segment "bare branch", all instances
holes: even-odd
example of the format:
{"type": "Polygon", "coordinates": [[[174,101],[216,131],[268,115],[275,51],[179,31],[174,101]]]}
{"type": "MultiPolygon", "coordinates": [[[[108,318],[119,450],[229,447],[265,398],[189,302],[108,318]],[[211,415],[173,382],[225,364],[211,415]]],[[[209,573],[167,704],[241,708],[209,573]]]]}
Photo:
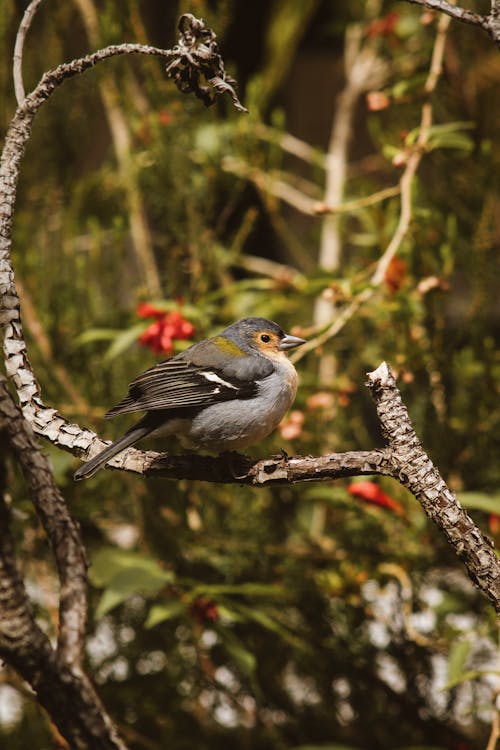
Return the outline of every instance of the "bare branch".
{"type": "Polygon", "coordinates": [[[87,617],[87,566],[86,557],[78,525],[70,515],[65,502],[55,483],[48,457],[40,452],[33,432],[15,404],[7,388],[6,379],[0,375],[0,412],[5,422],[5,431],[8,436],[10,445],[22,470],[35,508],[50,541],[56,561],[61,585],[59,608],[58,655],[67,664],[80,666],[83,656],[83,648],[87,617]]]}
{"type": "Polygon", "coordinates": [[[277,198],[304,214],[310,216],[321,216],[329,214],[351,213],[400,194],[400,185],[385,188],[370,195],[336,204],[327,203],[312,198],[283,179],[270,172],[266,172],[249,164],[242,159],[231,156],[225,156],[221,162],[222,169],[227,172],[250,181],[260,190],[277,198]]]}
{"type": "MultiPolygon", "coordinates": [[[[17,567],[14,542],[10,529],[10,514],[4,496],[6,484],[6,451],[2,451],[0,463],[0,579],[2,583],[0,590],[0,656],[6,660],[25,676],[35,674],[40,654],[45,660],[51,653],[51,647],[48,639],[35,621],[31,605],[27,596],[23,581],[17,567]]],[[[4,431],[6,424],[6,416],[0,413],[0,434],[4,431]]]]}
{"type": "Polygon", "coordinates": [[[454,19],[468,24],[477,26],[487,32],[500,49],[500,5],[497,0],[492,0],[492,9],[490,14],[486,16],[481,15],[475,12],[462,8],[444,0],[405,0],[408,2],[432,10],[445,14],[454,19]]]}
{"type": "MultiPolygon", "coordinates": [[[[342,204],[346,183],[349,148],[353,127],[354,114],[360,97],[371,88],[379,88],[385,79],[387,72],[387,65],[377,54],[375,46],[368,40],[363,43],[363,30],[360,24],[353,24],[347,28],[345,36],[344,65],[345,85],[337,99],[334,117],[330,134],[326,164],[326,179],[324,197],[324,202],[328,207],[342,204]]],[[[318,258],[318,266],[328,272],[335,274],[341,266],[343,250],[341,228],[344,219],[341,213],[330,211],[325,214],[322,222],[318,258]]],[[[337,306],[334,300],[319,293],[315,299],[313,317],[314,325],[321,328],[331,321],[337,306]]],[[[322,352],[319,362],[318,379],[320,386],[330,383],[336,377],[337,365],[336,357],[332,351],[322,352]]]]}
{"type": "Polygon", "coordinates": [[[393,476],[415,495],[430,519],[440,528],[458,556],[464,563],[471,579],[492,602],[496,611],[500,615],[500,563],[494,551],[493,543],[480,531],[449,489],[439,472],[423,449],[415,433],[406,408],[402,400],[393,374],[386,363],[382,363],[376,370],[368,374],[368,385],[375,400],[383,433],[391,453],[393,465],[393,476]]]}
{"type": "Polygon", "coordinates": [[[14,51],[13,62],[13,74],[15,93],[18,105],[21,105],[25,97],[25,93],[22,74],[22,66],[24,42],[28,31],[31,25],[32,20],[42,0],[33,0],[26,9],[17,33],[14,51]]]}
{"type": "MultiPolygon", "coordinates": [[[[345,86],[337,99],[334,119],[332,124],[326,161],[326,181],[324,197],[324,204],[334,207],[341,205],[344,193],[347,169],[348,148],[352,132],[352,125],[356,105],[361,95],[372,88],[377,88],[381,86],[387,74],[387,66],[377,55],[374,48],[368,44],[362,46],[362,27],[357,24],[349,27],[346,33],[344,58],[345,62],[344,67],[346,78],[345,86]]],[[[318,261],[321,268],[333,271],[339,268],[341,260],[341,241],[338,221],[333,214],[323,221],[318,261]]],[[[331,317],[331,304],[320,297],[316,302],[315,313],[315,322],[322,324],[331,317]]]]}

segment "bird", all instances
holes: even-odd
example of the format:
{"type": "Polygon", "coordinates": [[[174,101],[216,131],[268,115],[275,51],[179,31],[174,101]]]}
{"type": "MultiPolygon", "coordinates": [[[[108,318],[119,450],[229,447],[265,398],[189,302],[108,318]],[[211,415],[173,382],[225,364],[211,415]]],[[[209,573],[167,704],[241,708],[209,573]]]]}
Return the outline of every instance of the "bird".
{"type": "Polygon", "coordinates": [[[184,447],[200,452],[216,455],[240,450],[264,438],[276,428],[295,399],[299,375],[285,352],[306,343],[304,339],[286,333],[275,322],[259,317],[250,317],[235,322],[217,335],[194,344],[182,352],[155,365],[136,377],[129,385],[128,395],[106,413],[105,418],[138,411],[147,412],[122,437],[78,468],[74,476],[75,481],[91,477],[114,456],[148,436],[176,436],[184,447]]]}

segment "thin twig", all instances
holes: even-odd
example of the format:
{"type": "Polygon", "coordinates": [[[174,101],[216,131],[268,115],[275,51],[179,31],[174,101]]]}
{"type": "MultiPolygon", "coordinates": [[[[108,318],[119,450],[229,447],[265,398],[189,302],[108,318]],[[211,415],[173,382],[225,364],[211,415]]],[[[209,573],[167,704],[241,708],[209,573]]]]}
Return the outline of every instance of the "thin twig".
{"type": "Polygon", "coordinates": [[[400,193],[400,184],[392,186],[360,198],[333,205],[312,198],[273,174],[252,166],[243,160],[232,156],[227,156],[222,159],[221,165],[223,170],[227,172],[250,181],[260,190],[281,200],[305,215],[312,216],[319,216],[330,213],[334,214],[355,212],[369,206],[374,205],[400,193]]]}
{"type": "Polygon", "coordinates": [[[499,712],[497,707],[496,702],[498,698],[498,693],[495,693],[494,697],[493,706],[493,711],[490,734],[488,739],[488,743],[485,750],[496,750],[498,741],[500,738],[500,721],[499,712]]]}
{"type": "MultiPolygon", "coordinates": [[[[342,205],[346,183],[349,146],[353,130],[353,122],[357,104],[362,94],[372,88],[379,88],[386,76],[387,67],[378,56],[372,42],[363,38],[363,30],[361,24],[353,24],[347,28],[345,36],[344,66],[345,84],[337,100],[329,141],[326,163],[326,177],[323,203],[328,206],[342,205]]],[[[334,275],[338,271],[342,262],[343,248],[341,228],[343,221],[343,212],[330,211],[325,214],[322,222],[318,255],[318,267],[334,275]]],[[[313,324],[320,329],[334,317],[337,306],[336,302],[320,293],[314,302],[313,324]]],[[[332,351],[327,351],[319,358],[318,379],[320,387],[331,383],[335,378],[337,370],[336,356],[332,351]]]]}
{"type": "Polygon", "coordinates": [[[280,179],[271,174],[252,166],[242,159],[231,156],[225,156],[221,162],[222,169],[227,172],[248,180],[254,184],[258,189],[265,193],[270,194],[291,206],[301,213],[310,216],[316,215],[315,207],[318,202],[308,196],[303,192],[298,190],[287,182],[280,179]]]}
{"type": "Polygon", "coordinates": [[[284,151],[302,160],[309,164],[326,168],[326,155],[320,150],[291,134],[266,125],[262,123],[258,123],[253,131],[255,136],[270,143],[278,145],[284,151]]]}
{"type": "Polygon", "coordinates": [[[33,18],[42,0],[33,0],[26,9],[19,27],[16,38],[13,59],[13,74],[15,94],[18,105],[21,105],[25,98],[25,92],[22,73],[23,51],[25,39],[33,18]]]}
{"type": "MultiPolygon", "coordinates": [[[[408,154],[404,171],[400,179],[399,188],[401,199],[400,213],[396,229],[387,247],[377,263],[368,286],[355,296],[351,301],[329,325],[314,338],[301,347],[292,358],[295,363],[309,352],[324,344],[338,333],[360,308],[365,303],[373,297],[384,280],[389,264],[398,251],[409,230],[412,214],[412,189],[415,175],[425,152],[430,128],[432,124],[432,105],[428,99],[422,106],[419,135],[416,143],[408,154]]],[[[432,94],[436,87],[441,72],[447,33],[451,18],[444,15],[440,17],[429,70],[424,89],[428,97],[432,94]]]]}
{"type": "Polygon", "coordinates": [[[400,184],[374,192],[370,195],[348,201],[345,201],[338,205],[330,205],[323,203],[316,203],[314,210],[317,216],[326,213],[353,213],[364,208],[381,202],[389,198],[397,196],[401,192],[400,184]]]}
{"type": "MultiPolygon", "coordinates": [[[[356,104],[363,93],[373,87],[378,88],[385,78],[387,70],[386,65],[378,58],[374,49],[368,44],[362,46],[363,33],[360,25],[356,24],[347,29],[344,52],[346,83],[336,102],[336,108],[331,130],[326,161],[326,180],[324,196],[324,203],[328,206],[336,206],[342,203],[346,180],[348,148],[352,132],[352,125],[356,104]]],[[[341,261],[341,242],[338,220],[334,212],[323,220],[318,260],[319,267],[335,272],[341,261]]],[[[315,317],[316,323],[322,324],[326,321],[325,314],[331,312],[330,303],[320,297],[317,302],[315,317]]]]}
{"type": "MultiPolygon", "coordinates": [[[[132,140],[129,127],[119,99],[119,91],[112,73],[107,73],[105,77],[99,79],[99,90],[111,135],[121,181],[123,185],[127,204],[127,211],[130,234],[138,268],[144,279],[146,291],[151,298],[162,298],[162,289],[159,271],[155,257],[151,235],[139,187],[136,170],[131,156],[132,148],[132,140]]],[[[80,12],[87,35],[92,46],[99,47],[100,37],[98,15],[93,0],[74,0],[80,12]]]]}
{"type": "MultiPolygon", "coordinates": [[[[406,167],[400,181],[401,199],[400,216],[396,230],[387,248],[379,260],[371,280],[372,286],[378,286],[383,282],[388,266],[400,247],[409,230],[412,213],[412,190],[414,178],[425,151],[433,118],[431,101],[427,100],[422,107],[420,127],[417,141],[408,158],[406,167]]],[[[441,73],[447,34],[450,23],[449,16],[440,16],[437,33],[433,49],[428,76],[424,85],[424,90],[428,97],[434,92],[441,73]]]]}

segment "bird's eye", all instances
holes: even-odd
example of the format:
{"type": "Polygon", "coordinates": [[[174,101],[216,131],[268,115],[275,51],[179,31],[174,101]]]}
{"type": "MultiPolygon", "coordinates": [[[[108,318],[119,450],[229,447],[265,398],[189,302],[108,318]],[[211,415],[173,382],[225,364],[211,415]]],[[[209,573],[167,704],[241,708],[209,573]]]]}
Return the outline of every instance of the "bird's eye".
{"type": "Polygon", "coordinates": [[[263,334],[260,336],[260,340],[265,343],[269,343],[271,339],[271,337],[267,334],[263,334]]]}

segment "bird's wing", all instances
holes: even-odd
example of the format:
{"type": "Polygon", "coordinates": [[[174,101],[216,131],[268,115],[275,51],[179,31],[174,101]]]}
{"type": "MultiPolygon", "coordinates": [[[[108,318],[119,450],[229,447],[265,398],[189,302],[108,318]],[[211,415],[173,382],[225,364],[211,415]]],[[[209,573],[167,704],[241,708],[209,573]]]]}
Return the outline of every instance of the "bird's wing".
{"type": "Polygon", "coordinates": [[[105,414],[107,419],[119,414],[138,411],[202,408],[222,401],[250,398],[258,393],[258,380],[274,371],[272,365],[264,360],[252,373],[251,377],[244,380],[232,376],[228,377],[215,368],[202,367],[182,358],[175,357],[158,364],[140,375],[130,384],[128,396],[105,414]]]}

